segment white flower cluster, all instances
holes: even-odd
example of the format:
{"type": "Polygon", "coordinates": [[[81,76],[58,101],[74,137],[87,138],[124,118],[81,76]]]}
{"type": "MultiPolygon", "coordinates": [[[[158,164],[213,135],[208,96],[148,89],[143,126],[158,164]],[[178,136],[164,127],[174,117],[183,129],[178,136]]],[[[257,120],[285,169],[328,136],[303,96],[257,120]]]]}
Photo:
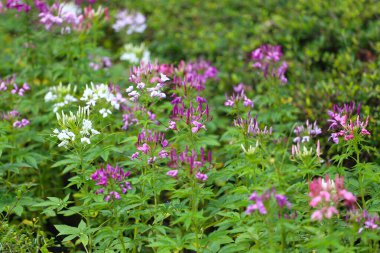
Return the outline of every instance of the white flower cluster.
{"type": "Polygon", "coordinates": [[[143,43],[138,46],[132,45],[134,44],[129,43],[129,44],[124,45],[124,50],[120,58],[120,60],[129,62],[133,64],[137,64],[141,61],[146,62],[150,62],[150,53],[143,43]]]}
{"type": "Polygon", "coordinates": [[[126,10],[124,10],[119,12],[116,16],[116,23],[112,26],[114,30],[118,32],[126,27],[128,27],[127,32],[127,34],[138,33],[143,33],[146,28],[146,19],[144,15],[142,13],[138,12],[129,12],[126,10]]]}
{"type": "MultiPolygon", "coordinates": [[[[116,95],[112,93],[107,85],[103,84],[99,84],[97,85],[91,84],[91,86],[90,87],[86,85],[86,89],[84,91],[83,96],[79,99],[85,102],[88,107],[93,106],[95,106],[98,101],[102,99],[108,103],[114,108],[118,110],[120,109],[120,104],[125,101],[125,100],[120,93],[117,93],[116,95]]],[[[106,108],[103,108],[99,110],[99,112],[104,118],[111,114],[112,114],[111,110],[106,108]]]]}
{"type": "Polygon", "coordinates": [[[57,118],[63,130],[54,129],[53,136],[56,136],[60,142],[57,147],[67,147],[71,144],[75,144],[74,143],[77,138],[80,139],[80,142],[86,144],[86,145],[91,143],[91,138],[95,135],[97,135],[101,133],[93,128],[92,123],[89,119],[89,107],[85,108],[79,107],[78,111],[75,115],[70,111],[70,115],[66,115],[63,111],[60,116],[57,112],[57,118]]]}
{"type": "Polygon", "coordinates": [[[75,93],[76,91],[76,87],[75,85],[72,92],[71,89],[71,85],[63,86],[61,82],[58,86],[50,87],[44,98],[45,102],[55,102],[53,105],[53,109],[54,113],[57,113],[60,108],[64,107],[64,106],[73,102],[77,102],[77,99],[70,93],[75,93]]]}
{"type": "MultiPolygon", "coordinates": [[[[166,98],[166,94],[161,91],[161,90],[165,85],[164,83],[169,80],[170,80],[167,76],[161,73],[160,74],[160,80],[161,82],[156,84],[156,86],[151,88],[147,88],[146,90],[153,99],[155,97],[160,98],[166,98]]],[[[126,91],[132,102],[136,102],[140,96],[140,94],[137,90],[142,90],[146,87],[145,83],[141,82],[136,85],[137,91],[136,89],[135,91],[133,86],[129,86],[126,90],[126,91]]]]}
{"type": "Polygon", "coordinates": [[[256,144],[255,146],[250,145],[247,151],[245,147],[243,144],[241,144],[241,147],[244,153],[248,155],[250,155],[254,154],[259,147],[259,142],[257,139],[256,144]]]}

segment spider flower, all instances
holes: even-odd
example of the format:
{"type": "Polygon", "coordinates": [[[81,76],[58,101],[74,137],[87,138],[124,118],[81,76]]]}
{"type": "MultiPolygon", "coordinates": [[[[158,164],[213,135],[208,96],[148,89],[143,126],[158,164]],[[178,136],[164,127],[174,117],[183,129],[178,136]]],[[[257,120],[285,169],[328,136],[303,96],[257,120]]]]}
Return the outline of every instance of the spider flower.
{"type": "Polygon", "coordinates": [[[327,112],[330,118],[328,121],[330,124],[329,128],[332,132],[330,137],[335,143],[339,143],[339,140],[343,138],[346,142],[352,139],[357,135],[364,136],[371,134],[367,129],[369,118],[370,117],[366,117],[364,121],[360,115],[361,104],[360,103],[355,111],[356,106],[354,102],[350,102],[349,104],[345,104],[341,107],[334,105],[333,110],[327,112]]]}
{"type": "Polygon", "coordinates": [[[324,218],[330,219],[335,214],[339,214],[339,208],[343,207],[349,210],[355,209],[356,198],[351,192],[347,191],[344,187],[344,178],[337,175],[334,180],[331,180],[328,175],[324,178],[317,178],[312,181],[309,185],[309,196],[311,199],[309,205],[314,208],[318,209],[312,213],[311,218],[313,220],[317,220],[321,221],[324,218]]]}
{"type": "Polygon", "coordinates": [[[97,170],[91,175],[91,179],[96,182],[96,185],[101,187],[94,193],[99,194],[104,194],[106,203],[112,199],[120,199],[120,194],[126,194],[127,191],[132,189],[130,182],[126,181],[130,174],[129,170],[126,172],[121,168],[117,166],[113,167],[108,163],[105,168],[101,167],[97,170]]]}

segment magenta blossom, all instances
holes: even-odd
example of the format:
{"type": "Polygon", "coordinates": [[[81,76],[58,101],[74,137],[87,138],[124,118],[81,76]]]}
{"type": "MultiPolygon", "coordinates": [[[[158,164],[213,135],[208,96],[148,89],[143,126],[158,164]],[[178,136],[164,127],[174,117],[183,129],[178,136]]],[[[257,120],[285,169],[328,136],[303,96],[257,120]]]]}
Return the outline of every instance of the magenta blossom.
{"type": "Polygon", "coordinates": [[[284,61],[280,63],[281,59],[283,55],[281,48],[281,46],[263,45],[255,50],[251,53],[251,58],[253,63],[253,67],[261,70],[265,78],[272,77],[277,79],[283,84],[287,83],[288,79],[284,76],[288,67],[287,63],[284,61]]]}
{"type": "Polygon", "coordinates": [[[371,134],[367,129],[369,118],[368,116],[364,121],[360,117],[360,111],[361,105],[359,104],[355,114],[355,103],[352,102],[348,104],[345,104],[341,107],[334,105],[333,111],[327,111],[330,118],[328,121],[330,122],[329,130],[333,131],[330,138],[336,143],[339,143],[339,139],[342,138],[346,141],[352,140],[357,135],[365,136],[371,134]]]}
{"type": "Polygon", "coordinates": [[[287,200],[286,196],[281,194],[277,194],[275,189],[273,188],[266,191],[261,195],[258,195],[256,191],[255,191],[250,195],[249,200],[254,201],[255,203],[248,206],[245,212],[248,215],[257,210],[260,214],[267,214],[267,210],[265,204],[267,202],[273,197],[276,201],[277,205],[282,209],[286,206],[289,210],[291,207],[291,203],[287,200]]]}
{"type": "Polygon", "coordinates": [[[208,178],[208,176],[207,175],[200,172],[198,172],[195,176],[198,180],[202,181],[206,181],[208,178]]]}
{"type": "Polygon", "coordinates": [[[91,179],[97,183],[95,184],[102,187],[96,191],[95,194],[105,194],[105,201],[107,202],[112,199],[120,199],[120,193],[116,189],[120,189],[121,193],[124,194],[129,190],[133,189],[132,188],[129,182],[125,180],[130,176],[130,172],[124,172],[124,170],[116,165],[116,167],[112,167],[111,165],[107,164],[106,168],[101,167],[101,168],[97,170],[91,175],[91,179]]]}

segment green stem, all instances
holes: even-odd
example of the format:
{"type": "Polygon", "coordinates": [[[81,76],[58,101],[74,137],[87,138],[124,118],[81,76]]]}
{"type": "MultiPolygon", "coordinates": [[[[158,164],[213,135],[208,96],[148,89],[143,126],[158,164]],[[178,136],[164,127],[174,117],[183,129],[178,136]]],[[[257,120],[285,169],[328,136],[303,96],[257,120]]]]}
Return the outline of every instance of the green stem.
{"type": "MultiPolygon", "coordinates": [[[[362,206],[365,210],[366,208],[365,196],[364,189],[363,185],[364,183],[364,176],[362,172],[361,166],[359,166],[360,170],[359,171],[359,183],[361,199],[362,203],[362,206]]],[[[356,156],[356,162],[358,166],[360,163],[360,154],[358,146],[356,144],[355,148],[356,156]]]]}
{"type": "Polygon", "coordinates": [[[199,234],[198,221],[196,216],[198,211],[198,202],[197,198],[198,190],[198,184],[195,179],[193,179],[192,185],[193,191],[191,192],[193,192],[191,200],[193,224],[193,226],[196,238],[195,237],[196,248],[196,252],[200,252],[199,249],[199,234]]]}

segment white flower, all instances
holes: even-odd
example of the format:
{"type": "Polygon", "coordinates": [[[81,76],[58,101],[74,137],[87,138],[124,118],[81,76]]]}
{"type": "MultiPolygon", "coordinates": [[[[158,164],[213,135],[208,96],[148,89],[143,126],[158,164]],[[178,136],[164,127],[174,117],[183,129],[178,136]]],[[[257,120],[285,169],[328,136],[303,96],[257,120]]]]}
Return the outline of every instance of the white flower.
{"type": "Polygon", "coordinates": [[[103,118],[105,118],[109,115],[113,113],[108,109],[103,108],[99,110],[99,113],[102,114],[103,118]]]}
{"type": "Polygon", "coordinates": [[[131,63],[138,63],[139,61],[139,59],[135,53],[131,52],[127,53],[123,53],[120,58],[120,60],[125,61],[127,61],[131,63]]]}
{"type": "Polygon", "coordinates": [[[122,98],[121,94],[117,94],[116,96],[112,93],[107,85],[103,84],[99,84],[97,85],[91,84],[91,88],[87,85],[82,97],[81,98],[82,101],[85,101],[88,106],[95,106],[98,101],[98,100],[102,99],[104,100],[111,105],[116,109],[120,109],[120,105],[119,101],[121,102],[125,101],[122,98]]]}
{"type": "Polygon", "coordinates": [[[171,80],[164,74],[160,73],[160,76],[161,82],[165,82],[169,80],[171,80]]]}
{"type": "Polygon", "coordinates": [[[120,58],[123,61],[127,61],[131,63],[136,64],[140,62],[141,61],[146,62],[150,62],[150,52],[148,51],[143,43],[138,46],[137,46],[130,43],[124,45],[124,50],[120,58]]]}
{"type": "Polygon", "coordinates": [[[256,145],[253,147],[250,145],[248,149],[247,151],[242,143],[241,145],[241,149],[242,148],[244,153],[250,155],[254,154],[259,146],[259,142],[257,141],[256,140],[256,145]]]}
{"type": "MultiPolygon", "coordinates": [[[[143,89],[145,87],[145,83],[141,82],[137,84],[137,88],[139,89],[143,89]]],[[[127,92],[128,92],[128,91],[127,90],[127,92]]]]}
{"type": "Polygon", "coordinates": [[[91,133],[94,135],[100,134],[100,132],[94,129],[91,129],[91,133]]]}
{"type": "Polygon", "coordinates": [[[66,147],[67,146],[69,142],[66,140],[62,141],[59,145],[58,143],[58,147],[63,147],[61,146],[66,147]]]}
{"type": "Polygon", "coordinates": [[[45,102],[53,101],[57,99],[58,97],[57,95],[52,93],[52,91],[50,91],[45,95],[44,100],[45,98],[45,102]]]}
{"type": "Polygon", "coordinates": [[[70,2],[67,2],[60,5],[60,8],[61,6],[60,12],[62,16],[65,16],[69,14],[79,14],[81,13],[81,9],[74,3],[70,2]]]}
{"type": "Polygon", "coordinates": [[[129,86],[126,90],[127,94],[128,93],[132,92],[134,87],[133,86],[129,86]]]}
{"type": "Polygon", "coordinates": [[[81,138],[81,143],[85,143],[90,144],[91,143],[89,138],[85,137],[81,138]]]}

